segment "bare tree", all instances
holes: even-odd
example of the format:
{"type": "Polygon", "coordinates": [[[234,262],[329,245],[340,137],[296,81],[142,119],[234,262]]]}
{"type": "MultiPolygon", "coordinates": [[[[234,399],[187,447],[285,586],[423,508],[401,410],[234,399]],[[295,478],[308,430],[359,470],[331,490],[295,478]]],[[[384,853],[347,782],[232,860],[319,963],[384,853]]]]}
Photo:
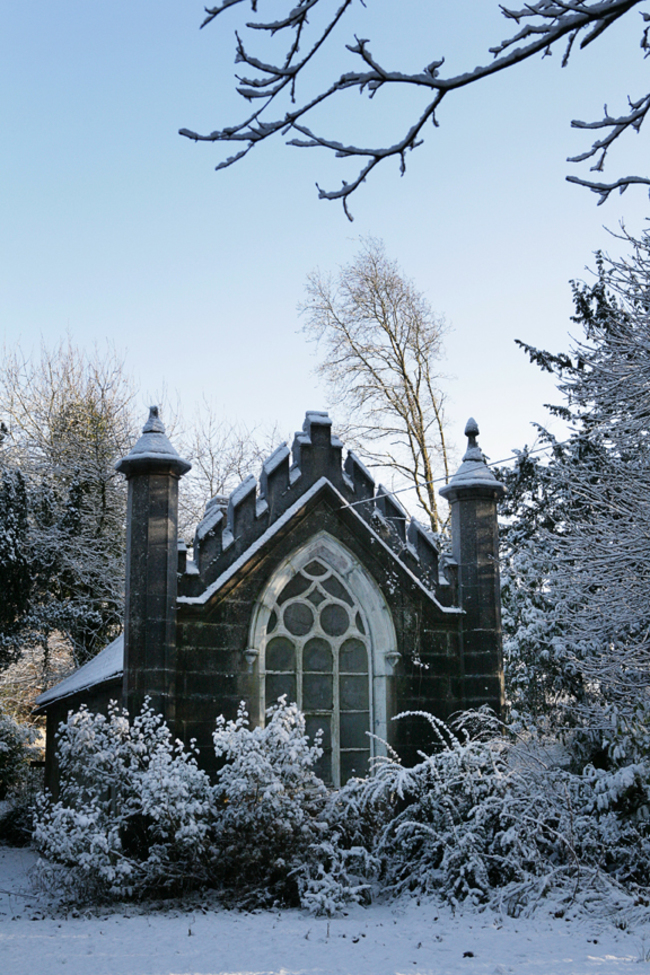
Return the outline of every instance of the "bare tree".
{"type": "MultiPolygon", "coordinates": [[[[348,198],[381,162],[396,156],[404,174],[406,153],[422,144],[425,124],[438,125],[437,110],[448,93],[475,83],[539,54],[548,56],[557,45],[564,44],[562,66],[566,65],[578,39],[582,50],[645,0],[536,0],[519,9],[500,8],[504,16],[518,26],[513,35],[489,49],[494,59],[487,64],[454,76],[440,76],[444,57],[436,57],[418,72],[391,69],[380,63],[371,53],[369,40],[357,37],[345,48],[362,62],[361,70],[347,72],[325,84],[318,94],[297,103],[297,83],[314,64],[328,65],[327,45],[335,29],[353,7],[353,0],[290,0],[281,14],[266,22],[258,12],[263,0],[251,0],[252,13],[258,17],[244,25],[254,36],[287,37],[281,58],[272,63],[253,53],[240,34],[236,35],[236,61],[255,73],[251,76],[238,76],[237,92],[254,105],[240,122],[204,135],[185,128],[179,133],[196,141],[244,143],[244,147],[215,168],[226,168],[246,155],[255,145],[278,134],[291,136],[287,144],[303,148],[324,147],[340,158],[356,158],[364,161],[356,178],[331,191],[318,187],[320,199],[341,200],[349,220],[348,198]],[[415,108],[407,128],[400,137],[376,148],[344,144],[316,128],[317,108],[352,88],[373,98],[381,91],[396,86],[410,88],[415,92],[430,90],[432,96],[424,109],[415,108]],[[315,25],[310,34],[308,16],[314,15],[315,25]]],[[[588,150],[568,160],[575,163],[594,158],[593,171],[601,173],[609,147],[626,131],[639,131],[650,107],[650,93],[628,99],[627,111],[612,117],[605,106],[603,118],[594,122],[572,121],[573,128],[605,131],[588,150]]],[[[634,183],[650,185],[650,177],[626,176],[607,184],[576,176],[568,176],[567,180],[588,187],[599,195],[601,204],[616,187],[622,192],[634,183]]],[[[245,0],[224,0],[208,9],[202,27],[212,22],[220,14],[245,0]]],[[[646,57],[650,51],[650,13],[642,12],[641,47],[646,57]]]]}
{"type": "Polygon", "coordinates": [[[179,503],[179,536],[190,542],[197,524],[202,518],[206,503],[217,496],[226,496],[257,467],[261,467],[264,459],[278,444],[280,438],[275,427],[264,433],[256,429],[252,430],[223,416],[212,403],[204,399],[201,407],[197,410],[187,433],[179,442],[180,451],[193,465],[192,471],[181,481],[179,503]]]}
{"type": "Polygon", "coordinates": [[[436,367],[443,355],[444,320],[433,313],[425,297],[403,275],[398,265],[387,258],[382,241],[366,238],[356,259],[341,269],[335,281],[316,272],[308,277],[306,302],[300,308],[306,319],[305,331],[309,338],[323,344],[323,358],[317,372],[323,377],[338,408],[347,410],[354,438],[363,441],[365,452],[377,463],[391,468],[414,485],[418,501],[428,516],[433,531],[440,531],[440,520],[434,478],[441,468],[446,480],[449,475],[444,416],[444,400],[436,367]],[[377,450],[368,449],[373,442],[377,444],[377,450]]]}

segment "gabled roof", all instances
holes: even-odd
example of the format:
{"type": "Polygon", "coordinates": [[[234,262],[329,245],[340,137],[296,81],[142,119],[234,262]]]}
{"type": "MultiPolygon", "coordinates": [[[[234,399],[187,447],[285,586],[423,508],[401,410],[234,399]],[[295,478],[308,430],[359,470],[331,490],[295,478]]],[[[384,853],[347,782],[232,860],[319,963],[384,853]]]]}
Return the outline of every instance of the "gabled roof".
{"type": "Polygon", "coordinates": [[[36,699],[37,713],[46,706],[56,701],[73,695],[101,683],[121,677],[123,672],[124,638],[121,634],[88,662],[77,670],[67,678],[42,694],[36,699]]]}
{"type": "Polygon", "coordinates": [[[373,542],[385,551],[436,606],[443,613],[456,614],[462,611],[457,607],[448,607],[441,604],[432,588],[424,584],[423,580],[403,562],[395,551],[362,516],[356,508],[351,506],[342,495],[326,477],[321,477],[260,535],[209,585],[198,594],[193,596],[178,596],[177,603],[187,605],[204,605],[261,550],[303,509],[325,490],[331,492],[342,510],[346,511],[357,523],[361,530],[372,538],[373,542]]]}
{"type": "Polygon", "coordinates": [[[204,516],[195,533],[193,557],[179,581],[180,602],[198,604],[204,602],[245,563],[253,549],[263,544],[320,491],[327,485],[335,494],[340,507],[353,512],[357,523],[365,526],[428,593],[434,597],[440,585],[438,568],[439,554],[435,538],[426,528],[408,515],[396,499],[381,485],[377,486],[372,476],[353,452],[349,451],[343,464],[343,444],[331,431],[331,420],[326,413],[308,411],[302,429],[297,432],[291,450],[284,443],[264,462],[259,482],[251,475],[226,499],[216,498],[208,502],[204,516]]]}

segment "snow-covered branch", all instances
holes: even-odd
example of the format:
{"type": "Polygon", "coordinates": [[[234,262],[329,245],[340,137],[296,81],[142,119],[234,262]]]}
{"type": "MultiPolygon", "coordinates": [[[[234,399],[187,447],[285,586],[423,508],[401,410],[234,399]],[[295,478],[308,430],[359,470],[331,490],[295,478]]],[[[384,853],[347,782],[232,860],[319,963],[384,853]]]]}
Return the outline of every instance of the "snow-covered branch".
{"type": "MultiPolygon", "coordinates": [[[[275,62],[259,59],[237,33],[236,60],[254,71],[253,78],[240,77],[237,92],[256,108],[240,122],[205,134],[183,127],[179,133],[195,141],[246,143],[246,147],[218,164],[217,169],[228,167],[244,157],[255,145],[278,134],[290,137],[286,144],[301,148],[326,148],[338,158],[358,158],[364,160],[357,176],[337,189],[318,188],[320,199],[341,200],[349,220],[348,199],[379,164],[395,156],[404,174],[406,154],[423,143],[422,131],[429,119],[437,127],[436,111],[444,96],[523,62],[538,54],[547,55],[559,44],[565,44],[562,65],[567,63],[577,39],[581,50],[645,0],[539,0],[520,9],[501,8],[504,17],[518,26],[515,33],[489,49],[494,60],[458,75],[444,76],[440,73],[445,58],[436,57],[420,71],[406,72],[385,67],[371,52],[368,39],[357,37],[344,48],[362,62],[361,70],[347,72],[321,85],[319,94],[297,103],[297,83],[314,61],[327,70],[326,44],[352,6],[353,0],[292,0],[284,14],[271,21],[251,20],[244,25],[249,31],[287,38],[282,57],[275,62]],[[314,109],[353,88],[373,98],[381,89],[398,85],[431,92],[431,98],[424,110],[417,110],[402,136],[375,147],[347,144],[319,129],[314,109]],[[300,43],[311,29],[313,39],[304,56],[298,57],[300,43]],[[322,13],[325,19],[312,29],[308,22],[308,13],[322,13]],[[286,92],[290,102],[283,110],[278,100],[286,92]]],[[[610,118],[606,109],[604,119],[590,123],[573,120],[572,126],[583,129],[609,127],[607,138],[595,142],[590,149],[569,161],[578,162],[599,155],[595,169],[601,172],[608,149],[622,134],[631,129],[638,132],[650,105],[650,94],[630,101],[630,113],[619,118],[610,118]]],[[[643,177],[624,177],[612,184],[597,184],[572,176],[570,180],[600,193],[602,202],[613,189],[649,181],[643,177]]],[[[207,11],[203,27],[243,0],[225,0],[207,11]]],[[[650,49],[647,26],[642,33],[641,46],[646,55],[650,49]]],[[[256,15],[264,0],[251,0],[252,15],[256,15]]],[[[642,13],[644,23],[650,22],[650,14],[642,13]]]]}

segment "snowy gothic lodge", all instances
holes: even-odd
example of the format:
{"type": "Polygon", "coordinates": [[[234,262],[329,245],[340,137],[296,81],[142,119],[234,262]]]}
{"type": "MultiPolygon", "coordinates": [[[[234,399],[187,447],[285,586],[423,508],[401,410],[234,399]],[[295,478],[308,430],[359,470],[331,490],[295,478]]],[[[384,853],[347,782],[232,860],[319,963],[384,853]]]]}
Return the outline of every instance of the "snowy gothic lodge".
{"type": "Polygon", "coordinates": [[[263,724],[266,708],[284,694],[304,711],[310,736],[322,727],[324,753],[317,772],[334,787],[367,770],[370,756],[381,753],[386,740],[409,765],[417,760],[417,750],[430,745],[431,726],[417,715],[391,720],[403,711],[428,711],[442,719],[461,709],[488,704],[499,713],[503,698],[496,502],[505,490],[488,469],[476,440],[478,429],[474,420],[467,423],[468,448],[458,472],[440,492],[451,504],[453,555],[442,564],[433,538],[371,475],[351,451],[343,462],[343,443],[331,433],[331,421],[325,413],[308,412],[290,450],[283,444],[264,462],[259,483],[252,474],[227,498],[212,498],[197,529],[191,561],[177,538],[178,482],[190,468],[167,439],[157,408],[153,408],[139,441],[117,467],[128,479],[125,633],[86,665],[38,698],[38,712],[47,714],[46,785],[56,790],[55,731],[68,712],[83,704],[100,712],[115,698],[135,715],[147,694],[181,740],[197,739],[202,767],[215,768],[211,739],[217,713],[232,719],[241,700],[245,701],[253,725],[263,724]]]}

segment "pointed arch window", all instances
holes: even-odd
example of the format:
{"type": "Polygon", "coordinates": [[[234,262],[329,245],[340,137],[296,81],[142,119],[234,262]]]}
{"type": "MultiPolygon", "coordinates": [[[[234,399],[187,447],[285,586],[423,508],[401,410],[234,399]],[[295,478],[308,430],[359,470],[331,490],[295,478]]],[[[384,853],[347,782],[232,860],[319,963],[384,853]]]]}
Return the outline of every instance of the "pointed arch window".
{"type": "Polygon", "coordinates": [[[284,694],[305,712],[309,737],[322,727],[324,752],[317,773],[336,788],[356,774],[367,774],[369,758],[386,752],[382,742],[388,733],[388,679],[399,656],[391,611],[374,578],[351,551],[327,531],[319,532],[281,561],[267,583],[252,611],[247,657],[250,666],[256,673],[259,694],[255,720],[264,723],[266,708],[284,694]]]}
{"type": "Polygon", "coordinates": [[[308,733],[311,737],[322,728],[324,753],[316,771],[325,781],[338,786],[354,775],[367,775],[370,750],[368,733],[371,729],[371,674],[368,629],[361,606],[332,567],[314,558],[291,578],[277,595],[266,626],[265,667],[265,701],[267,706],[285,693],[288,700],[296,702],[305,715],[308,733]]]}

